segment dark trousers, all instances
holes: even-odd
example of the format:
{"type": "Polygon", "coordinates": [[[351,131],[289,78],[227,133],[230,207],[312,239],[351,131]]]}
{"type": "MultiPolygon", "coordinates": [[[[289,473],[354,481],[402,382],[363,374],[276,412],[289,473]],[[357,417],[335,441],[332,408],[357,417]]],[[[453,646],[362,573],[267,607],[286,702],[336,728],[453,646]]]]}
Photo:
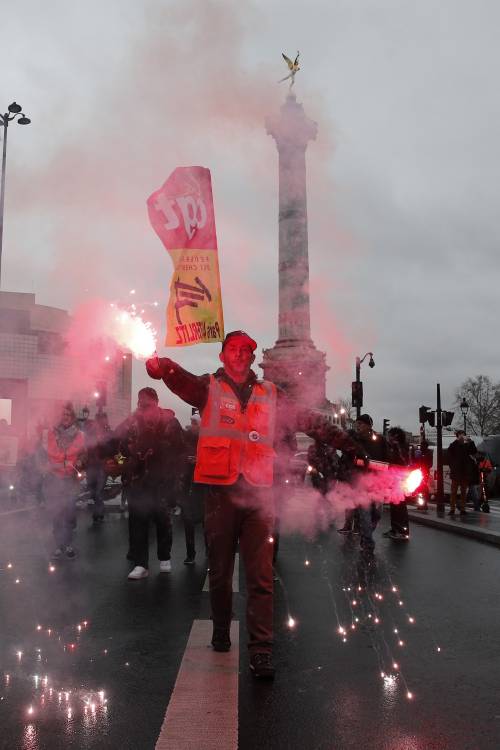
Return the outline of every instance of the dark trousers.
{"type": "Polygon", "coordinates": [[[466,501],[468,484],[466,480],[458,480],[452,479],[451,482],[450,509],[454,511],[456,506],[457,500],[457,496],[458,488],[460,488],[460,505],[459,507],[461,511],[465,510],[466,501]]]}
{"type": "Polygon", "coordinates": [[[241,479],[232,486],[208,486],[205,498],[205,528],[208,544],[210,598],[214,626],[229,629],[232,615],[232,581],[236,548],[238,544],[245,571],[247,594],[246,616],[248,635],[248,646],[251,653],[271,653],[273,641],[273,545],[271,539],[274,526],[274,511],[272,489],[252,487],[241,479]]]}
{"type": "Polygon", "coordinates": [[[390,517],[391,527],[394,532],[400,533],[405,535],[409,535],[409,516],[406,501],[404,501],[396,504],[392,503],[390,505],[390,517]]]}
{"type": "Polygon", "coordinates": [[[193,478],[194,470],[194,465],[189,467],[183,479],[182,488],[182,497],[181,502],[182,518],[184,527],[186,546],[186,553],[188,557],[194,557],[196,552],[195,547],[195,527],[197,523],[203,522],[203,510],[205,486],[194,482],[193,478]]]}
{"type": "Polygon", "coordinates": [[[129,555],[137,566],[148,568],[149,550],[149,527],[151,522],[156,526],[157,546],[158,559],[164,561],[169,560],[171,555],[172,539],[172,526],[170,513],[166,502],[161,496],[159,489],[155,487],[132,486],[128,488],[127,494],[129,515],[129,555]]]}
{"type": "Polygon", "coordinates": [[[76,501],[78,494],[79,486],[75,479],[71,477],[60,477],[49,473],[45,478],[43,488],[43,494],[48,513],[52,521],[54,539],[57,547],[62,547],[70,546],[72,541],[74,530],[76,527],[76,501]]]}
{"type": "Polygon", "coordinates": [[[106,484],[107,476],[101,464],[88,466],[86,473],[86,483],[90,496],[94,502],[93,516],[102,515],[104,512],[104,507],[103,492],[106,484]]]}

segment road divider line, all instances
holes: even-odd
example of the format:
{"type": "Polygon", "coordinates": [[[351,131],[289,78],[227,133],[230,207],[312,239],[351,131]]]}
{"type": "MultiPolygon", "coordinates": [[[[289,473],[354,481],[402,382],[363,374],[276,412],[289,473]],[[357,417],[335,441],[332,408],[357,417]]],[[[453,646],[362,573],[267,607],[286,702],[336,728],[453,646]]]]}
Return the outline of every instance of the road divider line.
{"type": "MultiPolygon", "coordinates": [[[[234,568],[233,573],[232,588],[233,592],[239,592],[239,554],[236,554],[235,557],[234,568]]],[[[207,573],[204,584],[203,588],[203,592],[209,592],[209,578],[207,573]]]]}
{"type": "Polygon", "coordinates": [[[31,505],[33,506],[29,506],[22,508],[6,511],[4,511],[0,512],[0,517],[1,517],[22,512],[25,512],[36,508],[38,506],[34,505],[31,505]]]}
{"type": "Polygon", "coordinates": [[[231,623],[231,633],[232,649],[226,653],[217,653],[211,648],[212,620],[195,620],[193,624],[156,746],[156,750],[238,750],[238,682],[239,660],[239,624],[236,620],[231,623]]]}

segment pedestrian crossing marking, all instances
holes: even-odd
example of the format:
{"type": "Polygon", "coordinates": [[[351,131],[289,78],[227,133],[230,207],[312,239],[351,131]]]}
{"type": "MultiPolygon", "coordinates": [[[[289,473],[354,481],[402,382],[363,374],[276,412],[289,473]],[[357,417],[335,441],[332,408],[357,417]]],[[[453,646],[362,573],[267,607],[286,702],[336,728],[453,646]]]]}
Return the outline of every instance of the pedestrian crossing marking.
{"type": "Polygon", "coordinates": [[[226,653],[217,653],[211,648],[212,620],[194,620],[175,684],[156,745],[156,750],[236,750],[238,746],[238,682],[239,660],[239,625],[238,621],[232,621],[230,635],[233,647],[226,653]]]}

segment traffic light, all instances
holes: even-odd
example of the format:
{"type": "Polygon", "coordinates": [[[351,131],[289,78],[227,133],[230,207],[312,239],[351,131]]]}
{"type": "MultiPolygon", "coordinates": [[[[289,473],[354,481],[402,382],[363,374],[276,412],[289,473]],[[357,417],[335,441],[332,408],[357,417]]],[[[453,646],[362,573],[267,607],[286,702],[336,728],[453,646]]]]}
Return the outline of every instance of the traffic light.
{"type": "Polygon", "coordinates": [[[352,406],[357,408],[357,407],[361,408],[363,405],[363,385],[361,381],[352,381],[352,406]]]}
{"type": "Polygon", "coordinates": [[[384,418],[383,421],[383,435],[384,437],[387,433],[390,427],[390,420],[386,418],[384,418]]]}
{"type": "Polygon", "coordinates": [[[453,421],[454,416],[454,412],[444,411],[443,409],[441,419],[443,427],[447,427],[451,425],[453,421]]]}
{"type": "Polygon", "coordinates": [[[428,422],[430,426],[435,427],[435,413],[428,407],[422,405],[419,409],[419,421],[422,425],[428,422]]]}

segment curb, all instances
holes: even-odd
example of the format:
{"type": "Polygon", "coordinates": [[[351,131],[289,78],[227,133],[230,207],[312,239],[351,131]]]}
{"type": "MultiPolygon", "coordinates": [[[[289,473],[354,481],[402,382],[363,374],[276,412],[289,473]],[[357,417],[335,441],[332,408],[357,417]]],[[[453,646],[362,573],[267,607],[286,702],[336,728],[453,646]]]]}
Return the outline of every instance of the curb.
{"type": "Polygon", "coordinates": [[[473,526],[468,525],[467,521],[449,521],[415,511],[409,510],[409,516],[412,522],[422,525],[443,530],[455,534],[468,537],[479,541],[500,547],[500,532],[489,529],[482,529],[475,525],[473,526]]]}

